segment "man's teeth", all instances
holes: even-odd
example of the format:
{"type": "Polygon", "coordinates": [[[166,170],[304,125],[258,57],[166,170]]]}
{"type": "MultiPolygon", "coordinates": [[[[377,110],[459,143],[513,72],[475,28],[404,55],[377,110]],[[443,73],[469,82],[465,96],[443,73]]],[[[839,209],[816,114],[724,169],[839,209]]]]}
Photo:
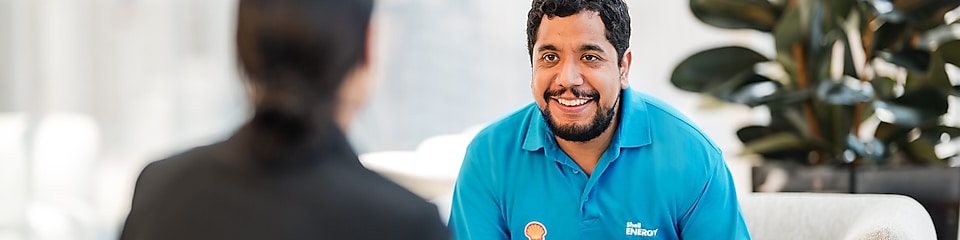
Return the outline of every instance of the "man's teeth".
{"type": "Polygon", "coordinates": [[[567,106],[572,106],[570,107],[582,105],[588,102],[590,100],[588,99],[576,99],[572,100],[562,99],[555,99],[561,104],[567,106]]]}

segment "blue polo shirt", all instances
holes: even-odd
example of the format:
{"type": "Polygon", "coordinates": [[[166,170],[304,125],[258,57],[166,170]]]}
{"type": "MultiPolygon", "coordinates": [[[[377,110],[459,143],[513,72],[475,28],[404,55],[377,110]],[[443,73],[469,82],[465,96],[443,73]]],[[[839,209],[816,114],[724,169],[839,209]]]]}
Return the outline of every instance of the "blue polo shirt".
{"type": "Polygon", "coordinates": [[[732,177],[722,157],[720,149],[686,118],[663,102],[628,88],[623,94],[620,124],[610,145],[603,154],[591,175],[587,176],[577,164],[560,149],[536,105],[531,104],[482,130],[468,147],[455,188],[449,224],[455,239],[495,240],[500,239],[658,239],[750,239],[737,200],[732,177]]]}

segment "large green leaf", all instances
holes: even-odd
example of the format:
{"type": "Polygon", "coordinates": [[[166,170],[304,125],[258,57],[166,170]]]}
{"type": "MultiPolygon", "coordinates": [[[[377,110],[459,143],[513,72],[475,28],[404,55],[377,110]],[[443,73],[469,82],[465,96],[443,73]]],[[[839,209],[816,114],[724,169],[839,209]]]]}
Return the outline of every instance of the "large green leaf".
{"type": "Polygon", "coordinates": [[[937,49],[937,51],[940,55],[945,63],[949,63],[954,65],[960,67],[960,40],[953,40],[940,45],[937,49]]]}
{"type": "MultiPolygon", "coordinates": [[[[924,164],[943,164],[942,160],[945,159],[937,155],[936,145],[948,142],[960,135],[960,128],[938,125],[918,128],[898,126],[891,124],[881,123],[876,132],[878,136],[884,136],[884,142],[895,145],[906,159],[905,160],[915,163],[924,164]]],[[[951,154],[956,156],[956,153],[951,154]]]]}
{"type": "MultiPolygon", "coordinates": [[[[832,52],[835,44],[839,43],[842,44],[845,42],[845,38],[841,32],[833,32],[823,37],[826,39],[818,40],[818,44],[809,46],[810,57],[812,61],[807,61],[811,64],[807,65],[812,69],[808,71],[814,75],[810,77],[813,83],[823,79],[827,79],[832,77],[831,70],[833,67],[833,56],[832,52]]],[[[846,44],[843,45],[846,49],[846,44]]]]}
{"type": "Polygon", "coordinates": [[[768,104],[771,117],[769,126],[775,129],[781,129],[800,134],[803,137],[809,139],[813,136],[810,123],[806,121],[803,111],[803,107],[799,104],[768,104]]]}
{"type": "Polygon", "coordinates": [[[891,78],[887,77],[877,77],[870,81],[873,86],[876,95],[878,99],[892,99],[896,97],[896,93],[895,89],[898,84],[896,81],[891,78]]]}
{"type": "MultiPolygon", "coordinates": [[[[777,53],[776,60],[781,63],[786,71],[792,76],[796,76],[797,72],[797,63],[792,49],[799,44],[804,44],[807,33],[804,24],[801,20],[800,13],[800,8],[795,6],[788,6],[785,11],[783,16],[777,24],[772,32],[774,40],[775,48],[777,53]]],[[[791,87],[796,87],[796,79],[792,79],[795,81],[787,85],[791,87]]]]}
{"type": "Polygon", "coordinates": [[[833,42],[836,37],[827,36],[828,30],[828,26],[832,26],[835,24],[824,22],[826,7],[823,2],[814,0],[815,1],[799,1],[798,5],[807,11],[801,11],[801,20],[806,20],[807,31],[809,35],[807,39],[810,52],[810,59],[819,59],[821,54],[827,54],[829,51],[823,51],[826,46],[833,42]]]}
{"type": "Polygon", "coordinates": [[[736,133],[740,141],[745,143],[753,141],[772,134],[779,131],[767,126],[754,125],[750,125],[739,129],[736,133]]]}
{"type": "Polygon", "coordinates": [[[931,143],[938,144],[952,141],[954,139],[960,136],[960,128],[948,126],[940,125],[939,126],[931,127],[920,129],[921,133],[919,138],[924,138],[931,143]]]}
{"type": "Polygon", "coordinates": [[[930,28],[944,22],[944,13],[960,6],[960,1],[954,0],[865,0],[871,5],[878,15],[878,17],[888,21],[899,22],[908,22],[916,25],[922,29],[930,28]]]}
{"type": "Polygon", "coordinates": [[[922,33],[916,40],[916,47],[920,49],[931,51],[937,49],[941,45],[960,39],[960,24],[954,23],[956,24],[942,25],[922,33]]]}
{"type": "Polygon", "coordinates": [[[735,46],[730,46],[706,50],[695,54],[682,61],[674,70],[671,77],[671,83],[675,86],[683,90],[694,92],[709,92],[728,81],[742,81],[742,79],[733,79],[737,76],[746,71],[752,70],[755,64],[762,62],[769,61],[766,57],[752,50],[746,48],[735,46]]]}
{"type": "Polygon", "coordinates": [[[769,158],[799,160],[804,159],[812,148],[813,144],[809,141],[794,133],[788,132],[777,132],[745,143],[742,154],[751,154],[774,155],[769,158]]]}
{"type": "Polygon", "coordinates": [[[877,110],[877,116],[880,120],[905,127],[915,127],[927,125],[936,124],[940,116],[946,113],[948,107],[947,96],[943,91],[931,88],[924,88],[911,91],[906,93],[901,97],[888,101],[878,101],[874,102],[874,106],[877,110]]]}
{"type": "Polygon", "coordinates": [[[901,139],[905,137],[910,132],[911,128],[899,126],[891,123],[885,122],[880,122],[876,128],[874,132],[875,138],[883,142],[888,144],[901,139]]]}
{"type": "Polygon", "coordinates": [[[885,22],[873,33],[873,38],[872,51],[882,50],[901,45],[903,40],[907,35],[907,23],[885,22]]]}
{"type": "Polygon", "coordinates": [[[952,86],[949,76],[947,75],[944,58],[942,54],[952,54],[944,51],[949,51],[950,45],[942,51],[939,50],[932,53],[928,53],[930,59],[926,70],[922,72],[908,72],[907,79],[905,86],[905,90],[911,90],[925,88],[939,89],[945,92],[950,92],[949,90],[952,86]]]}
{"type": "MultiPolygon", "coordinates": [[[[782,141],[777,137],[767,138],[772,136],[788,132],[785,130],[780,130],[767,126],[752,125],[752,126],[743,127],[737,131],[737,135],[741,142],[754,144],[754,146],[760,145],[762,141],[782,141]]],[[[745,152],[761,154],[765,159],[792,160],[805,159],[811,150],[808,144],[799,143],[794,145],[784,146],[778,149],[754,149],[760,152],[753,152],[753,149],[745,152]]]]}
{"type": "Polygon", "coordinates": [[[901,49],[900,51],[892,52],[884,51],[880,51],[878,55],[885,60],[897,65],[901,66],[911,71],[918,72],[926,72],[930,67],[931,53],[927,51],[912,49],[901,49]]]}
{"type": "Polygon", "coordinates": [[[911,157],[908,159],[915,162],[931,164],[939,163],[941,159],[936,155],[935,146],[934,144],[922,138],[919,138],[906,145],[906,149],[902,149],[911,157]]]}
{"type": "Polygon", "coordinates": [[[847,147],[858,155],[872,161],[877,162],[884,160],[886,156],[888,151],[886,145],[878,139],[875,138],[864,141],[859,140],[857,137],[851,134],[847,134],[846,145],[847,147]]]}
{"type": "Polygon", "coordinates": [[[824,2],[827,4],[826,9],[826,14],[824,17],[825,24],[838,25],[846,20],[849,16],[855,5],[859,0],[829,0],[824,2]]]}
{"type": "MultiPolygon", "coordinates": [[[[943,44],[939,46],[936,52],[941,58],[945,64],[951,64],[957,67],[960,67],[960,40],[954,40],[943,44]]],[[[960,86],[953,86],[952,89],[951,94],[956,95],[960,95],[960,86]]],[[[946,66],[944,66],[944,73],[939,77],[945,77],[947,82],[953,82],[946,73],[946,66]]]]}
{"type": "Polygon", "coordinates": [[[782,9],[766,0],[690,0],[690,7],[695,16],[703,22],[716,27],[731,29],[753,29],[766,32],[771,31],[781,15],[782,9]]]}
{"type": "MultiPolygon", "coordinates": [[[[956,67],[960,67],[960,40],[953,40],[955,41],[948,42],[940,46],[937,50],[945,64],[953,64],[956,67]]],[[[956,96],[960,94],[960,85],[956,85],[952,87],[951,94],[956,96]]],[[[948,81],[953,82],[949,78],[948,81]]],[[[945,67],[945,73],[946,71],[946,65],[945,67]]]]}
{"type": "Polygon", "coordinates": [[[932,59],[931,63],[930,68],[925,75],[925,84],[932,87],[937,89],[944,90],[951,88],[952,84],[946,71],[946,68],[942,52],[938,51],[932,54],[932,59]]]}
{"type": "Polygon", "coordinates": [[[775,94],[783,90],[780,83],[761,75],[754,73],[750,70],[728,81],[733,88],[718,87],[719,91],[710,92],[720,98],[726,101],[743,104],[752,107],[765,104],[775,94]]]}
{"type": "Polygon", "coordinates": [[[813,95],[813,89],[808,88],[799,90],[777,92],[763,99],[763,105],[772,106],[781,106],[798,105],[804,101],[810,99],[813,95]]]}
{"type": "Polygon", "coordinates": [[[793,6],[788,6],[786,9],[782,18],[776,25],[772,33],[774,35],[775,47],[779,50],[787,50],[789,53],[789,49],[797,43],[803,41],[803,37],[806,36],[806,29],[805,24],[807,23],[801,21],[801,12],[799,7],[793,6]]]}
{"type": "Polygon", "coordinates": [[[839,156],[845,148],[846,135],[851,132],[855,117],[855,106],[839,105],[824,101],[823,99],[813,98],[811,105],[813,109],[814,117],[817,122],[819,132],[817,133],[820,139],[825,142],[824,150],[835,157],[839,156]]]}
{"type": "MultiPolygon", "coordinates": [[[[812,54],[816,59],[809,65],[812,69],[809,71],[815,74],[812,83],[816,83],[822,80],[827,80],[831,79],[839,81],[844,76],[851,78],[857,78],[861,75],[857,71],[853,57],[853,48],[848,38],[848,34],[841,28],[836,28],[829,31],[824,37],[823,41],[818,45],[814,45],[810,46],[812,54]],[[835,56],[834,51],[836,47],[841,47],[842,56],[835,56]],[[834,73],[839,71],[841,75],[836,77],[834,73]],[[833,59],[836,57],[842,57],[842,59],[833,59]]],[[[852,41],[861,41],[858,39],[852,41]]]]}
{"type": "Polygon", "coordinates": [[[837,81],[829,80],[821,81],[817,87],[817,95],[819,99],[832,104],[841,105],[854,105],[854,104],[867,102],[873,99],[874,93],[874,89],[870,84],[848,76],[845,76],[843,80],[837,81]]]}

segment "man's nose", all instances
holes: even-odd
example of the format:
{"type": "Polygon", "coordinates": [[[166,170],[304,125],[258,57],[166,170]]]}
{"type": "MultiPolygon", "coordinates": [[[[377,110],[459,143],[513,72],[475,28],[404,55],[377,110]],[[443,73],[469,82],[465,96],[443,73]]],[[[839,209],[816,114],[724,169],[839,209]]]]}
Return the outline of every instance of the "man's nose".
{"type": "Polygon", "coordinates": [[[560,68],[560,72],[555,80],[557,84],[563,87],[571,87],[575,86],[582,85],[583,81],[582,75],[580,67],[577,63],[577,61],[572,61],[568,60],[562,62],[560,68]]]}

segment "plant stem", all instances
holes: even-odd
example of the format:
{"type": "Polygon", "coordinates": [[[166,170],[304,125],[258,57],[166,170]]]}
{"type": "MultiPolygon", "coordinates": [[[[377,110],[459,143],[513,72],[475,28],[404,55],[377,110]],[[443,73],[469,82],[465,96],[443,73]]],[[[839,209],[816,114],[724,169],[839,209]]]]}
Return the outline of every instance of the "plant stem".
{"type": "MultiPolygon", "coordinates": [[[[866,29],[860,29],[862,37],[861,39],[865,57],[864,59],[865,63],[860,63],[862,67],[862,71],[858,73],[859,79],[861,82],[865,83],[869,81],[867,71],[873,70],[866,67],[873,57],[872,47],[873,48],[874,29],[876,28],[873,24],[874,15],[872,11],[865,11],[866,17],[864,18],[867,23],[862,25],[866,29]]],[[[851,130],[854,135],[859,137],[859,129],[864,117],[864,113],[866,109],[865,103],[860,102],[855,105],[855,109],[852,128],[851,130]]]]}
{"type": "MultiPolygon", "coordinates": [[[[869,77],[876,74],[868,75],[868,71],[874,71],[873,68],[868,68],[870,62],[873,57],[874,29],[878,29],[878,26],[872,26],[876,23],[872,21],[875,17],[872,11],[865,11],[866,17],[861,18],[868,22],[862,25],[866,29],[860,29],[862,45],[864,52],[864,63],[857,63],[862,65],[861,72],[858,73],[859,80],[863,83],[870,81],[869,77]]],[[[862,102],[855,103],[855,111],[851,131],[853,135],[859,137],[859,129],[863,120],[866,109],[866,103],[862,102]]],[[[851,164],[851,191],[854,191],[854,176],[856,173],[853,167],[860,162],[861,157],[859,155],[851,164]]]]}
{"type": "MultiPolygon", "coordinates": [[[[798,42],[793,46],[792,51],[793,55],[794,55],[797,67],[797,81],[799,89],[805,89],[809,87],[809,82],[804,47],[802,42],[798,42]]],[[[815,140],[821,140],[819,125],[812,107],[812,100],[807,100],[802,105],[804,117],[809,125],[810,137],[815,140]]],[[[813,160],[812,164],[818,164],[824,160],[823,152],[817,151],[817,158],[813,160]]]]}

